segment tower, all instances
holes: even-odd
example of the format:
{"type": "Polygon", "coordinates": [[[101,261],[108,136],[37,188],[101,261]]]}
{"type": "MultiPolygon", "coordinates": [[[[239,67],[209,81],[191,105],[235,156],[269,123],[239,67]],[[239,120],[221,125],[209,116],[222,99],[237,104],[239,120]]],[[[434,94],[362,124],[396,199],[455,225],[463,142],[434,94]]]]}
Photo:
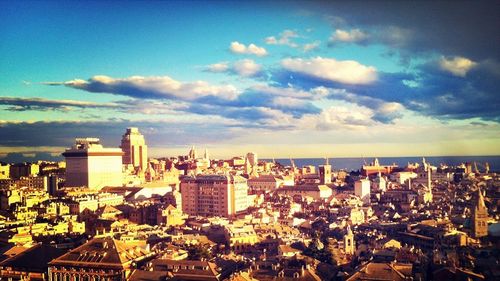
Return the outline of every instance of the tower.
{"type": "Polygon", "coordinates": [[[345,254],[350,255],[354,255],[356,248],[355,244],[354,235],[349,225],[347,227],[347,232],[345,236],[344,237],[344,250],[345,254]]]}
{"type": "Polygon", "coordinates": [[[132,127],[127,129],[125,134],[122,137],[121,144],[121,148],[124,153],[123,158],[123,164],[130,164],[136,168],[140,168],[141,171],[145,171],[148,166],[147,159],[148,159],[147,152],[147,147],[144,136],[139,132],[138,128],[132,127]]]}
{"type": "Polygon", "coordinates": [[[356,196],[357,196],[362,200],[363,204],[367,205],[370,204],[370,182],[369,180],[365,178],[366,179],[361,179],[355,182],[355,187],[354,191],[356,196]]]}
{"type": "Polygon", "coordinates": [[[321,184],[330,184],[331,182],[331,165],[329,165],[329,161],[327,157],[324,165],[320,165],[319,168],[319,172],[320,180],[321,184]]]}
{"type": "Polygon", "coordinates": [[[189,152],[189,156],[188,154],[189,159],[193,160],[197,158],[197,154],[195,148],[194,144],[189,152]]]}
{"type": "Polygon", "coordinates": [[[488,211],[486,205],[485,207],[484,198],[480,188],[478,188],[474,204],[472,211],[472,233],[473,237],[478,238],[483,237],[488,235],[488,226],[487,222],[488,218],[488,211]]]}

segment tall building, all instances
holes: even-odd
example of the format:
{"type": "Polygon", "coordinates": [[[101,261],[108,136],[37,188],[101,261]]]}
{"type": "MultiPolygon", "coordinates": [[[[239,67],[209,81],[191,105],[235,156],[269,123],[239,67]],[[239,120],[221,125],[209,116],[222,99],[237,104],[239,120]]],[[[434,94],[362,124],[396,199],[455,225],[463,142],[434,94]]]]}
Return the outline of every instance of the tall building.
{"type": "Polygon", "coordinates": [[[182,180],[180,186],[182,198],[182,211],[190,215],[232,217],[246,210],[248,206],[248,187],[246,179],[240,176],[226,175],[228,176],[218,175],[200,175],[196,177],[187,177],[182,180]]]}
{"type": "Polygon", "coordinates": [[[319,167],[320,183],[323,184],[330,184],[331,182],[332,175],[331,174],[331,165],[329,165],[329,162],[327,157],[324,165],[320,165],[319,167]]]}
{"type": "Polygon", "coordinates": [[[472,211],[472,233],[473,237],[478,238],[483,237],[488,235],[488,223],[487,225],[488,217],[488,211],[485,205],[484,198],[480,188],[478,188],[474,204],[472,211]]]}
{"type": "Polygon", "coordinates": [[[121,140],[121,146],[120,146],[124,153],[123,156],[123,164],[131,164],[136,168],[140,168],[141,171],[145,171],[147,167],[148,160],[147,147],[144,136],[139,132],[138,128],[132,127],[127,129],[121,140]]]}
{"type": "Polygon", "coordinates": [[[93,189],[100,189],[105,186],[122,186],[123,177],[122,170],[122,157],[123,153],[121,149],[117,148],[104,148],[100,143],[99,138],[77,138],[74,145],[62,154],[66,160],[66,182],[65,186],[75,187],[84,186],[93,189]]]}
{"type": "Polygon", "coordinates": [[[363,202],[365,204],[369,204],[370,202],[370,181],[367,179],[361,179],[355,182],[355,195],[359,197],[363,202]]]}

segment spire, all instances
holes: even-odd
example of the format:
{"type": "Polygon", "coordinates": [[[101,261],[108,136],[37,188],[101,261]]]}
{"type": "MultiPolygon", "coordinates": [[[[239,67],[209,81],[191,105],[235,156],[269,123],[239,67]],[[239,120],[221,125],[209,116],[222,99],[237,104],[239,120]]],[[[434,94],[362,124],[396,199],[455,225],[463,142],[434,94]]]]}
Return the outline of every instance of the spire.
{"type": "Polygon", "coordinates": [[[379,162],[378,158],[375,158],[374,165],[374,166],[378,167],[379,165],[380,167],[379,162]]]}
{"type": "Polygon", "coordinates": [[[209,149],[205,148],[204,159],[207,159],[208,161],[209,157],[208,150],[209,149]]]}
{"type": "Polygon", "coordinates": [[[353,233],[351,229],[349,223],[347,226],[347,234],[345,235],[351,235],[349,236],[353,235],[353,233]]]}
{"type": "Polygon", "coordinates": [[[327,157],[325,157],[325,165],[329,165],[329,158],[327,157]]]}
{"type": "Polygon", "coordinates": [[[478,193],[476,205],[476,208],[480,209],[485,208],[486,208],[484,200],[483,191],[482,193],[481,188],[478,187],[478,193]]]}

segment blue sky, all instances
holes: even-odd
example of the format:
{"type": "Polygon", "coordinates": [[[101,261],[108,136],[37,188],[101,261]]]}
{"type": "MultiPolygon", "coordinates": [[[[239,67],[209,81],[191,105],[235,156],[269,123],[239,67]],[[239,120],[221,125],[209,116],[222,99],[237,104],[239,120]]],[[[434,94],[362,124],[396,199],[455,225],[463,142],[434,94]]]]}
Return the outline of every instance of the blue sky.
{"type": "Polygon", "coordinates": [[[0,156],[5,158],[57,155],[78,136],[98,136],[109,146],[117,146],[126,126],[139,126],[146,136],[153,156],[177,155],[193,144],[211,149],[214,156],[227,157],[253,150],[266,157],[371,156],[448,155],[500,155],[500,99],[497,93],[500,75],[498,42],[499,4],[493,1],[467,2],[410,3],[365,1],[349,2],[291,1],[270,3],[253,1],[79,1],[0,1],[0,156]]]}

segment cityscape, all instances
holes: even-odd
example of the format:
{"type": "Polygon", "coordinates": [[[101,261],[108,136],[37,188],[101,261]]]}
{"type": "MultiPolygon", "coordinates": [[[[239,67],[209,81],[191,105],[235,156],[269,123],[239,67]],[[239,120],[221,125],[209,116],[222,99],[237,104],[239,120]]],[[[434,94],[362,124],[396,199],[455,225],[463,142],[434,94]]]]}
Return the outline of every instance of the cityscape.
{"type": "Polygon", "coordinates": [[[312,280],[343,281],[438,280],[467,281],[500,280],[500,99],[498,94],[500,70],[500,2],[496,1],[133,1],[42,1],[0,1],[0,204],[0,280],[97,281],[194,280],[223,281],[312,280]]]}

